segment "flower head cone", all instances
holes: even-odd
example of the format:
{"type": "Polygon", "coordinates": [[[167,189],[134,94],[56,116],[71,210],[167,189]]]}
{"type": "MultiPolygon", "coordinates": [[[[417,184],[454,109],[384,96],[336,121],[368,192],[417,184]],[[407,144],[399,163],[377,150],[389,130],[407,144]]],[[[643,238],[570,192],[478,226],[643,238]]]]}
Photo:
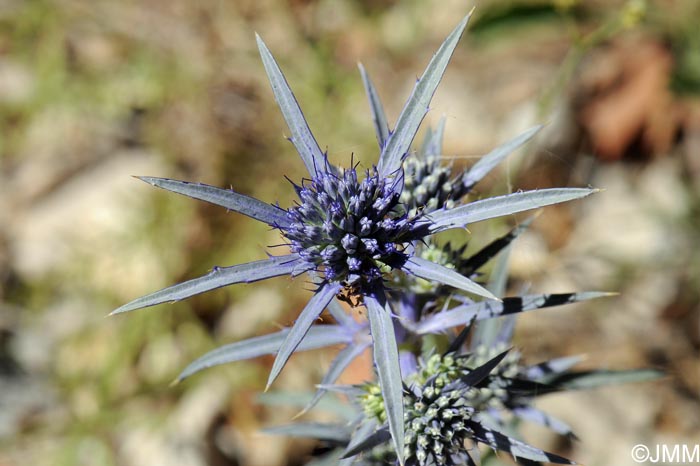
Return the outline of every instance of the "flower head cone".
{"type": "MultiPolygon", "coordinates": [[[[447,355],[443,357],[435,356],[424,362],[420,371],[408,380],[403,399],[405,416],[404,457],[407,465],[421,466],[434,465],[475,465],[468,442],[473,444],[482,443],[496,450],[506,451],[517,459],[565,464],[574,464],[569,460],[536,448],[508,436],[484,424],[479,415],[487,408],[478,401],[487,392],[492,392],[491,385],[502,377],[500,372],[511,372],[516,359],[505,351],[477,366],[473,366],[476,360],[468,356],[458,357],[447,355]]],[[[380,392],[370,385],[362,399],[367,417],[373,417],[381,424],[384,420],[377,398],[380,392]]],[[[371,437],[362,446],[374,448],[376,444],[371,437]]],[[[381,438],[381,430],[372,435],[377,439],[381,438]]],[[[358,454],[362,448],[349,451],[349,454],[358,454]]]]}
{"type": "Polygon", "coordinates": [[[399,200],[400,195],[394,179],[380,176],[375,167],[366,171],[364,179],[359,182],[356,168],[352,167],[337,174],[335,170],[317,171],[309,183],[296,187],[300,200],[299,206],[287,210],[289,225],[281,228],[283,234],[289,242],[292,253],[298,254],[305,266],[322,274],[325,281],[339,283],[349,296],[358,298],[378,292],[382,288],[383,277],[388,270],[402,269],[409,257],[407,246],[430,235],[428,223],[420,221],[421,215],[408,215],[399,200]]]}

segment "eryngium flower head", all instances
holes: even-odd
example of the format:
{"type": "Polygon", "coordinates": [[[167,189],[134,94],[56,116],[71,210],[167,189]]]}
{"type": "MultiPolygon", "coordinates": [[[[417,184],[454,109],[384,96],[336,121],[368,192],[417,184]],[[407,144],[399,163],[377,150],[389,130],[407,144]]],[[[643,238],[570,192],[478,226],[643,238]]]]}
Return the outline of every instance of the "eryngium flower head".
{"type": "MultiPolygon", "coordinates": [[[[483,443],[496,450],[503,450],[518,458],[564,464],[572,464],[569,460],[541,450],[507,436],[482,424],[480,414],[486,407],[481,400],[494,380],[501,379],[495,369],[509,356],[507,350],[477,366],[467,363],[469,357],[434,356],[424,363],[422,369],[413,376],[404,392],[404,449],[403,454],[406,466],[420,466],[437,465],[442,466],[475,465],[466,442],[483,443]]],[[[368,417],[382,424],[385,417],[378,400],[382,393],[374,386],[370,385],[360,400],[368,417]]],[[[504,371],[512,372],[512,362],[506,362],[504,371]]],[[[362,443],[368,446],[377,445],[369,440],[362,443]]],[[[374,435],[380,437],[381,430],[374,435]]],[[[351,449],[350,454],[359,453],[351,449]]]]}
{"type": "Polygon", "coordinates": [[[334,170],[317,171],[308,183],[296,188],[300,201],[299,205],[288,210],[289,225],[281,227],[283,235],[289,240],[292,252],[298,254],[308,267],[323,273],[325,280],[340,283],[353,294],[362,296],[378,289],[384,273],[392,269],[400,269],[410,257],[405,250],[408,244],[426,237],[430,234],[427,222],[419,222],[420,215],[409,216],[399,201],[400,196],[395,179],[380,176],[375,168],[366,171],[364,179],[359,182],[356,169],[352,167],[336,174],[334,170]]]}
{"type": "Polygon", "coordinates": [[[443,208],[452,209],[458,200],[468,192],[460,178],[452,178],[452,167],[448,165],[442,165],[440,155],[426,155],[422,156],[408,156],[404,162],[403,167],[405,174],[405,184],[400,200],[409,208],[409,212],[413,214],[420,212],[428,212],[443,208]]]}
{"type": "MultiPolygon", "coordinates": [[[[417,372],[409,376],[406,382],[413,387],[417,387],[414,392],[420,392],[424,398],[429,400],[440,394],[446,389],[473,372],[477,368],[483,366],[498,357],[501,362],[477,384],[473,384],[468,390],[464,389],[461,396],[465,398],[470,406],[481,412],[489,407],[502,408],[512,397],[508,390],[514,379],[518,375],[520,355],[518,351],[508,350],[499,344],[498,351],[496,347],[482,350],[475,354],[457,355],[453,353],[443,355],[435,354],[424,360],[420,358],[417,372]]],[[[386,415],[379,386],[375,384],[368,384],[364,386],[365,392],[360,398],[361,403],[367,416],[375,419],[380,422],[386,422],[386,415]]],[[[408,400],[404,398],[404,405],[408,400]]]]}
{"type": "Polygon", "coordinates": [[[421,465],[432,464],[449,466],[466,463],[466,453],[464,441],[474,436],[468,422],[476,411],[470,404],[468,395],[475,389],[457,381],[440,388],[429,385],[420,390],[410,392],[404,401],[406,425],[404,457],[407,465],[421,465]]]}
{"type": "MultiPolygon", "coordinates": [[[[468,454],[464,445],[464,441],[473,437],[469,422],[476,412],[472,402],[478,389],[459,379],[460,372],[453,369],[454,361],[451,357],[443,361],[432,357],[424,370],[416,374],[410,381],[410,389],[404,391],[403,401],[405,426],[404,447],[404,457],[407,465],[421,465],[433,464],[446,466],[464,464],[468,461],[468,454]]],[[[366,387],[366,394],[360,397],[366,416],[381,423],[387,422],[378,385],[371,384],[366,387]]]]}
{"type": "Polygon", "coordinates": [[[413,380],[423,384],[430,380],[435,388],[445,387],[469,374],[477,368],[484,365],[500,355],[506,354],[498,365],[484,379],[465,395],[469,401],[470,405],[479,411],[484,411],[490,408],[501,409],[509,409],[529,402],[536,395],[542,395],[556,391],[558,387],[542,384],[528,379],[523,373],[526,368],[521,365],[521,353],[515,349],[508,350],[505,344],[501,342],[493,346],[478,345],[473,353],[465,354],[448,353],[444,355],[434,354],[424,361],[419,360],[418,372],[413,376],[413,380]]]}

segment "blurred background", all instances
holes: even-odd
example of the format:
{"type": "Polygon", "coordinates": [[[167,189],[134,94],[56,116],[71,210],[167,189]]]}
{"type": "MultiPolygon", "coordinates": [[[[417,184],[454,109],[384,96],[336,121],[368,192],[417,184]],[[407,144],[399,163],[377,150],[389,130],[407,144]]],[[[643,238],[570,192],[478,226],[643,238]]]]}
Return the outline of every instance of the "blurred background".
{"type": "MultiPolygon", "coordinates": [[[[287,207],[294,194],[284,175],[299,181],[305,170],[289,142],[257,53],[253,32],[260,32],[279,61],[319,141],[334,162],[348,164],[352,154],[366,166],[377,160],[376,143],[356,63],[361,60],[372,76],[393,122],[431,55],[473,2],[462,0],[204,0],[200,1],[0,0],[0,465],[299,466],[313,456],[317,444],[259,434],[260,427],[288,422],[297,410],[257,402],[272,361],[271,357],[210,369],[173,388],[169,384],[190,360],[219,345],[268,332],[291,323],[309,296],[305,280],[276,279],[224,289],[182,302],[106,319],[110,310],[138,296],[222,266],[263,258],[266,246],[279,243],[278,235],[262,224],[219,208],[151,188],[130,175],[163,176],[223,186],[287,207]]],[[[590,465],[633,465],[629,452],[634,444],[700,444],[700,65],[699,2],[695,0],[482,0],[436,95],[426,124],[447,116],[445,158],[458,166],[467,166],[491,148],[541,121],[549,124],[536,140],[478,187],[476,197],[518,189],[592,185],[606,190],[586,200],[545,210],[513,249],[511,292],[618,291],[620,296],[526,315],[519,320],[516,343],[528,361],[581,353],[588,355],[582,367],[618,369],[653,367],[668,372],[664,380],[545,397],[540,406],[572,425],[582,441],[568,444],[538,428],[526,432],[528,441],[590,465]]],[[[313,389],[333,356],[329,351],[296,354],[273,388],[294,393],[313,389]]],[[[507,230],[514,218],[475,226],[468,238],[476,246],[507,230]]],[[[352,369],[345,381],[361,381],[371,374],[367,360],[352,369]]]]}

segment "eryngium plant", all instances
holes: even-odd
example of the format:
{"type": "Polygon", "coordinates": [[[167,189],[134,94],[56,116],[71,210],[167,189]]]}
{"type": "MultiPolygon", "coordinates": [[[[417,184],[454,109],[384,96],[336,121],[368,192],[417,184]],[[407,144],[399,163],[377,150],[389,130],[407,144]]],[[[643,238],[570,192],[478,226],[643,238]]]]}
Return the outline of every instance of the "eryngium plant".
{"type": "Polygon", "coordinates": [[[267,383],[269,388],[295,350],[348,342],[349,332],[341,331],[328,333],[310,332],[314,323],[327,306],[336,319],[350,325],[334,302],[335,297],[366,307],[376,369],[386,409],[388,424],[399,461],[403,463],[404,439],[403,387],[391,305],[387,292],[387,284],[400,274],[416,277],[460,290],[496,303],[496,297],[472,279],[451,268],[415,254],[416,244],[429,242],[431,235],[450,229],[464,228],[471,223],[583,197],[595,192],[589,188],[547,189],[523,192],[466,203],[460,197],[504,156],[535,133],[536,128],[496,150],[470,171],[471,177],[449,186],[428,180],[404,196],[406,184],[402,165],[455,48],[469,20],[469,14],[457,26],[438,49],[419,80],[391,131],[368,74],[361,70],[368,93],[379,146],[378,164],[364,171],[364,177],[358,176],[357,165],[339,169],[331,165],[312,134],[297,102],[279,67],[261,38],[257,37],[258,47],[275,97],[290,131],[290,139],[308,170],[310,178],[294,186],[299,197],[296,204],[285,209],[230,190],[197,183],[150,177],[140,178],[154,186],[221,206],[248,216],[279,230],[291,250],[288,254],[230,267],[216,267],[207,275],[175,285],[137,299],[114,310],[114,314],[182,299],[231,284],[261,280],[277,276],[307,274],[317,284],[315,292],[291,329],[285,332],[267,383]],[[422,188],[436,190],[437,202],[427,201],[424,207],[418,198],[422,188]]]}

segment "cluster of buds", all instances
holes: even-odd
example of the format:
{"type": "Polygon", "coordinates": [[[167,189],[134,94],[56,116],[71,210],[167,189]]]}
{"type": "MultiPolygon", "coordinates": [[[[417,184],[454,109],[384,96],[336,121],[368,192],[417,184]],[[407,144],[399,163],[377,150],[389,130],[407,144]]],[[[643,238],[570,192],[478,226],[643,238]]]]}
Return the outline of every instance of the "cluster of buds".
{"type": "Polygon", "coordinates": [[[407,244],[427,235],[427,225],[417,221],[420,216],[410,216],[406,214],[399,201],[400,194],[392,184],[392,180],[378,175],[376,169],[368,170],[361,182],[354,167],[336,174],[336,170],[318,170],[309,182],[296,188],[300,201],[299,205],[288,210],[287,217],[290,223],[280,229],[290,243],[291,251],[298,254],[310,266],[322,273],[327,281],[341,283],[348,288],[369,292],[381,282],[384,273],[388,270],[401,267],[409,257],[403,252],[407,244]]]}
{"type": "MultiPolygon", "coordinates": [[[[468,461],[468,451],[463,447],[466,439],[478,440],[475,429],[481,429],[478,418],[478,413],[489,407],[501,407],[508,396],[509,377],[517,375],[520,355],[516,352],[509,354],[502,352],[498,355],[484,348],[475,355],[436,354],[420,362],[417,372],[408,377],[409,386],[404,392],[404,416],[406,428],[404,438],[404,456],[407,465],[425,465],[429,464],[450,465],[463,464],[468,461]],[[496,359],[501,363],[471,384],[468,376],[496,359]],[[489,353],[495,357],[488,358],[489,353]]],[[[386,422],[386,413],[380,387],[376,384],[365,385],[365,392],[360,398],[366,416],[382,424],[386,422]]]]}
{"type": "Polygon", "coordinates": [[[404,456],[408,465],[440,464],[441,465],[464,464],[462,455],[466,453],[464,446],[464,440],[474,437],[468,421],[475,415],[475,410],[471,405],[470,398],[475,389],[458,380],[441,387],[436,384],[429,384],[423,387],[414,387],[404,398],[406,428],[404,445],[404,456]],[[454,462],[459,456],[460,462],[454,462]]]}
{"type": "Polygon", "coordinates": [[[455,201],[460,199],[468,191],[460,178],[453,178],[451,166],[441,164],[439,155],[426,155],[422,157],[410,157],[405,160],[403,166],[405,174],[405,182],[404,189],[401,195],[401,202],[409,208],[409,213],[414,215],[420,212],[430,212],[444,207],[448,209],[454,207],[455,201]]]}

